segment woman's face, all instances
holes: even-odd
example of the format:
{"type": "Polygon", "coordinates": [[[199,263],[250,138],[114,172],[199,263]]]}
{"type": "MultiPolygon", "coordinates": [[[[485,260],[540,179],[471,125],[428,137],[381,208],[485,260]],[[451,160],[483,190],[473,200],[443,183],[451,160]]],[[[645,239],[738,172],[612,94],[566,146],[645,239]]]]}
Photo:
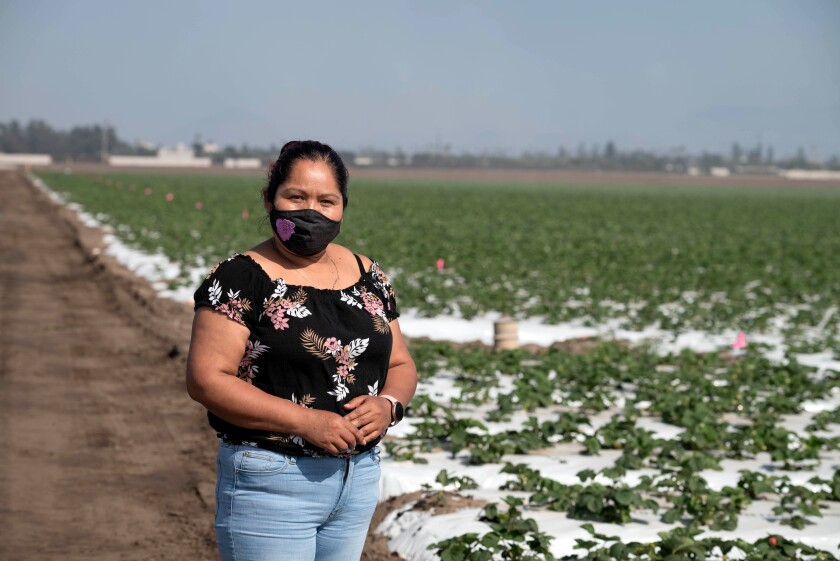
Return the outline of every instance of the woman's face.
{"type": "Polygon", "coordinates": [[[297,160],[293,165],[286,181],[278,187],[273,202],[275,209],[284,211],[309,209],[317,211],[333,221],[341,221],[343,214],[343,199],[337,182],[329,165],[323,161],[297,160]]]}

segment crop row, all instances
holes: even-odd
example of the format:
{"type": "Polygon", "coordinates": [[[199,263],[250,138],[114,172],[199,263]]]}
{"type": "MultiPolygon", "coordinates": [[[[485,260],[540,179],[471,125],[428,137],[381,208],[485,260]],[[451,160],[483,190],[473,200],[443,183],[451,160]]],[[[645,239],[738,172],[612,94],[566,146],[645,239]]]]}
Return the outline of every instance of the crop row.
{"type": "Polygon", "coordinates": [[[411,413],[418,418],[412,433],[390,445],[395,456],[407,459],[417,452],[443,447],[455,454],[468,450],[470,463],[498,462],[504,454],[522,453],[564,442],[579,442],[584,453],[597,454],[603,449],[623,450],[615,469],[663,468],[689,460],[696,465],[693,471],[719,467],[720,459],[747,459],[764,452],[786,469],[812,468],[822,450],[837,449],[838,439],[819,435],[830,423],[840,421],[840,410],[826,411],[814,416],[804,435],[782,427],[781,416],[801,413],[803,401],[828,398],[840,385],[840,373],[832,371],[820,373],[799,363],[790,355],[783,364],[771,362],[753,347],[740,357],[714,353],[684,352],[662,356],[642,347],[629,348],[617,342],[601,342],[584,355],[556,348],[537,354],[524,350],[495,353],[479,346],[456,349],[444,342],[412,341],[412,351],[419,369],[431,377],[442,371],[452,375],[461,393],[447,405],[426,395],[415,398],[411,413]],[[636,424],[645,415],[683,429],[675,439],[661,439],[636,424]],[[489,431],[485,423],[508,421],[514,412],[535,412],[520,430],[489,431]],[[593,431],[587,415],[621,407],[608,423],[593,431]]]}
{"type": "MultiPolygon", "coordinates": [[[[618,537],[598,533],[591,523],[581,525],[590,535],[590,539],[576,539],[577,548],[586,552],[580,555],[569,555],[561,558],[570,561],[614,561],[623,560],[652,561],[695,561],[711,558],[724,560],[775,561],[837,560],[831,553],[776,535],[750,542],[742,539],[726,539],[714,537],[698,537],[703,531],[693,527],[683,527],[660,533],[658,542],[622,542],[618,537]]],[[[525,561],[554,561],[549,547],[553,537],[541,531],[533,519],[524,517],[521,499],[509,496],[505,500],[505,508],[492,503],[486,507],[479,519],[490,527],[490,531],[482,535],[469,533],[442,541],[431,545],[443,561],[487,561],[494,559],[525,561]]]]}

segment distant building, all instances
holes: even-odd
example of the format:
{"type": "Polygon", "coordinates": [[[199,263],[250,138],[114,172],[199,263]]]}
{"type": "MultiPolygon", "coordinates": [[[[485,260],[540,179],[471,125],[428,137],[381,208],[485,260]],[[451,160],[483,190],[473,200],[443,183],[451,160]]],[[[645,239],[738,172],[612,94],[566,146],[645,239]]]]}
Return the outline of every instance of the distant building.
{"type": "Polygon", "coordinates": [[[728,177],[731,173],[729,168],[725,167],[710,167],[710,175],[717,177],[728,177]]]}
{"type": "Polygon", "coordinates": [[[21,166],[31,166],[50,165],[53,161],[51,156],[47,154],[21,153],[0,153],[0,168],[13,168],[21,166]]]}
{"type": "Polygon", "coordinates": [[[178,143],[174,148],[165,147],[161,147],[158,149],[157,158],[165,160],[170,160],[195,159],[195,152],[192,147],[188,147],[182,143],[178,143]]]}
{"type": "Polygon", "coordinates": [[[763,164],[744,164],[735,166],[735,173],[739,174],[762,175],[778,175],[779,170],[776,166],[763,164]]]}
{"type": "Polygon", "coordinates": [[[225,158],[223,162],[223,167],[230,169],[260,169],[262,165],[261,160],[257,158],[225,158]]]}
{"type": "Polygon", "coordinates": [[[210,167],[212,162],[210,158],[196,158],[193,149],[179,143],[174,148],[164,147],[160,147],[157,152],[157,156],[108,156],[107,160],[109,165],[117,167],[210,167]]]}
{"type": "Polygon", "coordinates": [[[840,180],[840,171],[822,170],[791,169],[787,170],[780,170],[778,174],[788,179],[815,180],[840,180]]]}

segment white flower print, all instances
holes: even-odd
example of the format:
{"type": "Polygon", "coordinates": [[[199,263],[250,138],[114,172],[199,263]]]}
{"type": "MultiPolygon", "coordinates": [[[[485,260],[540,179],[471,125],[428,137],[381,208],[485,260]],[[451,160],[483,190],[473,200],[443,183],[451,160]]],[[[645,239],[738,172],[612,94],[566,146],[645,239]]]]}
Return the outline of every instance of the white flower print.
{"type": "Polygon", "coordinates": [[[378,380],[373,384],[368,386],[369,395],[374,396],[378,396],[379,394],[378,384],[378,380]]]}
{"type": "Polygon", "coordinates": [[[249,299],[240,297],[240,291],[227,290],[227,302],[222,303],[221,300],[223,289],[218,280],[214,279],[208,290],[208,299],[215,310],[224,314],[241,325],[246,325],[242,315],[251,311],[251,303],[249,299]]]}
{"type": "Polygon", "coordinates": [[[271,297],[272,299],[277,298],[282,298],[287,291],[287,286],[283,279],[278,279],[276,282],[275,288],[273,292],[271,297]]]}
{"type": "Polygon", "coordinates": [[[338,339],[334,337],[326,338],[318,335],[311,329],[305,329],[301,335],[301,341],[305,350],[324,360],[333,359],[338,363],[336,371],[332,376],[333,390],[326,393],[336,397],[336,401],[340,401],[346,398],[350,391],[347,385],[355,382],[355,376],[353,372],[358,364],[356,360],[369,346],[369,338],[358,338],[345,345],[338,339]]]}
{"type": "Polygon", "coordinates": [[[214,280],[210,287],[208,292],[208,296],[210,301],[213,306],[217,306],[221,297],[222,293],[222,288],[217,278],[214,280]]]}
{"type": "MultiPolygon", "coordinates": [[[[340,291],[341,301],[360,309],[364,306],[357,300],[348,294],[343,291],[340,291]]],[[[358,290],[354,288],[352,291],[354,295],[359,296],[358,290]]]]}
{"type": "Polygon", "coordinates": [[[257,358],[270,348],[257,340],[253,341],[249,339],[246,344],[246,350],[240,362],[238,370],[237,377],[251,384],[253,380],[257,375],[259,367],[253,363],[257,358]]]}
{"type": "Polygon", "coordinates": [[[307,317],[311,315],[311,311],[303,305],[298,304],[293,307],[286,310],[285,312],[287,315],[301,319],[307,317]]]}
{"type": "Polygon", "coordinates": [[[346,348],[348,349],[348,353],[350,357],[356,357],[363,353],[367,349],[369,342],[369,338],[361,339],[362,338],[357,338],[350,343],[346,348]]]}
{"type": "Polygon", "coordinates": [[[301,287],[290,297],[284,297],[288,288],[282,280],[278,280],[274,292],[270,298],[266,298],[263,306],[264,310],[260,316],[260,320],[264,315],[269,317],[275,330],[283,330],[287,329],[289,325],[289,321],[288,317],[303,318],[312,315],[311,311],[304,305],[307,299],[307,292],[301,287]]]}
{"type": "Polygon", "coordinates": [[[327,392],[328,394],[336,397],[336,401],[341,401],[345,399],[349,393],[349,390],[337,374],[333,376],[333,381],[335,385],[333,390],[327,392]]]}
{"type": "MultiPolygon", "coordinates": [[[[372,317],[375,329],[377,333],[386,334],[390,331],[389,323],[386,315],[384,309],[383,301],[373,293],[369,291],[364,287],[360,289],[354,287],[351,292],[352,296],[343,291],[340,293],[342,302],[359,309],[364,308],[372,317]]],[[[382,286],[375,281],[374,283],[377,287],[382,286]]]]}

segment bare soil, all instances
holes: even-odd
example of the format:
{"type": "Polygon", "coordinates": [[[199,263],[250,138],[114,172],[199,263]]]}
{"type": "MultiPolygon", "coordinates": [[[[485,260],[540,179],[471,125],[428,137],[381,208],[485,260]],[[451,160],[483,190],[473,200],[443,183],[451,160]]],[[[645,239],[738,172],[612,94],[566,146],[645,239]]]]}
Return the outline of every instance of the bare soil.
{"type": "MultiPolygon", "coordinates": [[[[217,560],[213,529],[216,438],[207,425],[204,409],[185,394],[183,375],[192,311],[188,306],[157,298],[149,285],[100,253],[101,232],[81,226],[72,212],[53,203],[19,172],[0,171],[0,422],[7,435],[4,457],[0,465],[0,559],[19,560],[217,560]]],[[[389,554],[386,540],[370,534],[364,557],[367,561],[400,559],[389,554]]],[[[381,521],[390,505],[383,502],[376,517],[381,521]]]]}

